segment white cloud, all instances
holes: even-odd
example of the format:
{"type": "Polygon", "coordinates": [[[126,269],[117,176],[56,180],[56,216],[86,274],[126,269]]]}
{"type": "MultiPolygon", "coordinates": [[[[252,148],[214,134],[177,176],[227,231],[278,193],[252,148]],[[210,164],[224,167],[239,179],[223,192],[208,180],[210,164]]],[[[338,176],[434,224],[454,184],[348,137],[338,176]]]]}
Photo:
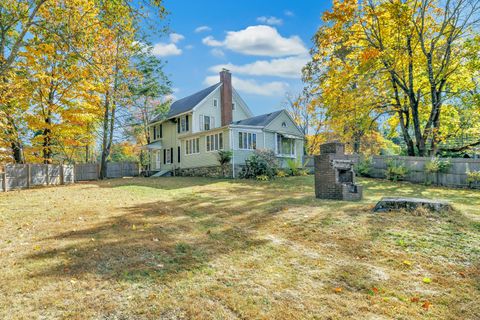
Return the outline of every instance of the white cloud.
{"type": "Polygon", "coordinates": [[[192,45],[189,45],[185,46],[185,48],[186,49],[190,50],[194,48],[194,46],[192,45]]]}
{"type": "Polygon", "coordinates": [[[202,41],[205,45],[219,47],[224,47],[233,51],[248,55],[267,56],[276,57],[298,55],[307,53],[307,50],[302,40],[297,36],[292,36],[288,38],[281,36],[275,28],[264,25],[260,25],[256,26],[250,26],[245,29],[238,31],[229,31],[226,37],[223,41],[219,41],[210,36],[206,37],[202,41]]]}
{"type": "Polygon", "coordinates": [[[170,43],[160,42],[154,45],[153,47],[152,54],[162,57],[170,56],[174,56],[181,55],[182,53],[182,49],[178,48],[177,43],[181,41],[186,38],[182,35],[177,33],[172,33],[169,35],[170,43]]]}
{"type": "Polygon", "coordinates": [[[252,63],[241,65],[236,65],[231,63],[213,66],[209,70],[213,72],[218,72],[224,68],[236,73],[254,76],[273,76],[287,78],[300,78],[302,69],[309,60],[307,56],[297,56],[295,57],[291,57],[268,60],[260,60],[252,63]]]}
{"type": "Polygon", "coordinates": [[[211,27],[207,26],[203,25],[205,26],[200,26],[195,29],[194,32],[196,33],[207,32],[212,30],[211,27]]]}
{"type": "MultiPolygon", "coordinates": [[[[283,96],[287,92],[288,88],[288,84],[284,82],[275,81],[271,82],[260,83],[252,79],[241,79],[236,77],[232,77],[232,85],[238,90],[245,93],[250,94],[265,96],[283,96]]],[[[205,77],[204,83],[207,85],[212,85],[218,83],[219,80],[217,75],[212,76],[205,77]]]]}
{"type": "Polygon", "coordinates": [[[283,24],[283,20],[273,16],[268,17],[266,16],[262,16],[257,18],[257,22],[264,23],[262,24],[275,25],[281,25],[283,24]]]}
{"type": "Polygon", "coordinates": [[[213,48],[210,52],[213,56],[218,57],[224,57],[225,55],[225,54],[222,49],[218,48],[213,48]]]}
{"type": "Polygon", "coordinates": [[[208,36],[202,39],[202,43],[208,46],[222,46],[223,44],[222,42],[215,40],[212,36],[208,36]]]}
{"type": "Polygon", "coordinates": [[[182,40],[186,38],[182,35],[177,33],[172,33],[168,36],[170,37],[170,41],[173,43],[177,43],[182,40]]]}
{"type": "Polygon", "coordinates": [[[294,12],[293,12],[289,10],[285,10],[284,12],[285,16],[291,17],[295,16],[294,12]]]}
{"type": "Polygon", "coordinates": [[[162,57],[171,56],[175,56],[180,55],[182,54],[182,50],[177,47],[176,44],[172,43],[166,44],[168,43],[158,43],[153,46],[152,54],[162,57]]]}

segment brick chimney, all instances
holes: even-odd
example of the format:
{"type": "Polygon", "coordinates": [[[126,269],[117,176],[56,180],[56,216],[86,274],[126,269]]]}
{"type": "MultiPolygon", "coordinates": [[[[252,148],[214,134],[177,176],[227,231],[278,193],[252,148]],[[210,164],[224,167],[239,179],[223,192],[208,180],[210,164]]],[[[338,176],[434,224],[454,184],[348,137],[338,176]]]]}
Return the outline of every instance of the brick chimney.
{"type": "Polygon", "coordinates": [[[233,118],[232,111],[232,82],[231,75],[230,71],[226,69],[222,69],[220,73],[220,81],[222,82],[221,93],[221,125],[224,126],[228,125],[232,122],[233,118]]]}

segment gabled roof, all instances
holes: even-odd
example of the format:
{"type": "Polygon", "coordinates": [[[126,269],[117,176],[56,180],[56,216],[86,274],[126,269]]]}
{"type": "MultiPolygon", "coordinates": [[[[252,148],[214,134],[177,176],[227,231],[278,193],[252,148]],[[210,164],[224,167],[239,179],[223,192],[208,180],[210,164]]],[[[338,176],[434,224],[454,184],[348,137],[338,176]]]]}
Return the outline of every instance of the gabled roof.
{"type": "MultiPolygon", "coordinates": [[[[167,119],[174,117],[177,115],[190,111],[204,99],[222,84],[220,81],[219,83],[186,97],[176,101],[170,106],[170,110],[166,118],[167,119]]],[[[155,122],[163,119],[159,116],[150,122],[155,122]]]]}
{"type": "Polygon", "coordinates": [[[276,118],[279,114],[283,112],[285,110],[280,110],[274,112],[257,116],[238,121],[232,122],[233,125],[238,125],[255,126],[259,126],[263,127],[267,125],[276,118]]]}

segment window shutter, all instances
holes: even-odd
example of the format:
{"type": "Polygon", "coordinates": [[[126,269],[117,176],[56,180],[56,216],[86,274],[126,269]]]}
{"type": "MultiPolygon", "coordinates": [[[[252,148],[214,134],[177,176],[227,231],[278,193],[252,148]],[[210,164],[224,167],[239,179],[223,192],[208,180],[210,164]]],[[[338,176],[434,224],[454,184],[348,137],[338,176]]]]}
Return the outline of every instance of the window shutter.
{"type": "Polygon", "coordinates": [[[163,136],[163,132],[162,128],[163,130],[163,126],[161,123],[159,127],[160,134],[160,138],[164,137],[163,136]]]}
{"type": "Polygon", "coordinates": [[[199,124],[200,126],[199,131],[204,131],[204,117],[205,116],[201,115],[199,117],[199,124]]]}
{"type": "Polygon", "coordinates": [[[189,131],[189,117],[190,116],[186,115],[186,131],[189,131]]]}
{"type": "Polygon", "coordinates": [[[153,140],[156,140],[157,138],[157,132],[156,128],[158,127],[154,126],[153,127],[153,140]]]}
{"type": "Polygon", "coordinates": [[[170,150],[170,163],[171,163],[175,162],[173,160],[173,146],[170,150]]]}
{"type": "Polygon", "coordinates": [[[179,145],[177,148],[177,157],[178,163],[180,163],[181,155],[181,149],[179,145]]]}
{"type": "Polygon", "coordinates": [[[163,161],[164,159],[163,163],[166,164],[166,149],[163,149],[163,161]]]}
{"type": "Polygon", "coordinates": [[[177,117],[177,133],[180,133],[180,122],[181,122],[179,117],[178,119],[177,117]]]}

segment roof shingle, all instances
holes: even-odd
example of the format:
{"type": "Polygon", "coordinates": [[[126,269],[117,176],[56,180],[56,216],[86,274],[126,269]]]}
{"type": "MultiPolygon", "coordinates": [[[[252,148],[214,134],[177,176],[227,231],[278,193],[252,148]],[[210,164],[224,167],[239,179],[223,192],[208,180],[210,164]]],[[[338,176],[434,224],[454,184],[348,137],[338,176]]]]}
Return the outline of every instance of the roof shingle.
{"type": "Polygon", "coordinates": [[[267,125],[280,114],[284,110],[280,110],[274,112],[257,116],[238,121],[233,122],[232,124],[237,125],[258,126],[262,126],[263,127],[267,125]]]}
{"type": "MultiPolygon", "coordinates": [[[[200,91],[191,95],[176,101],[170,106],[170,110],[166,118],[167,119],[174,117],[177,115],[187,112],[191,110],[206,97],[221,85],[221,82],[200,91]]],[[[161,121],[160,116],[153,119],[152,122],[161,121]]]]}

